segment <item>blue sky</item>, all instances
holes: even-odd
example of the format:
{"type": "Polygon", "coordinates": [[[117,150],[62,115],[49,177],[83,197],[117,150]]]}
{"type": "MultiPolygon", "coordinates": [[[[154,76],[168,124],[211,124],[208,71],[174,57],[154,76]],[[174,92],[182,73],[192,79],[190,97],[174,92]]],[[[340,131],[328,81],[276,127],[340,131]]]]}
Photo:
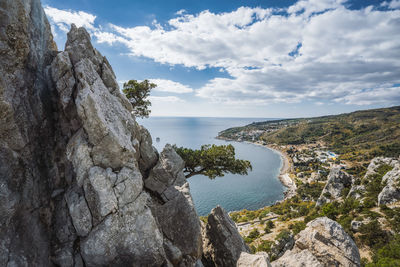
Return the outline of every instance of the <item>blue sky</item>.
{"type": "Polygon", "coordinates": [[[150,79],[159,85],[151,94],[152,115],[159,116],[256,117],[269,118],[300,117],[342,113],[355,110],[400,105],[400,0],[380,1],[363,0],[353,1],[340,0],[262,1],[214,1],[180,1],[76,0],[63,1],[55,0],[41,0],[50,21],[59,50],[63,49],[69,25],[73,23],[86,28],[91,35],[95,47],[108,58],[120,83],[130,79],[150,79]]]}

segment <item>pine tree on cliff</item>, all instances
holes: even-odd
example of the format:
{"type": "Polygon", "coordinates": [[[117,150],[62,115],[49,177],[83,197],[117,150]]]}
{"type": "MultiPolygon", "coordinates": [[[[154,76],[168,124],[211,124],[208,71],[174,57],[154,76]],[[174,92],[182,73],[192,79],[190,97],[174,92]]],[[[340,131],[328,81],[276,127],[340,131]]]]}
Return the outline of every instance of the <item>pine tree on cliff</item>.
{"type": "Polygon", "coordinates": [[[123,84],[123,92],[132,104],[133,108],[133,115],[136,117],[147,118],[151,111],[149,108],[151,106],[151,102],[147,99],[150,95],[150,90],[158,86],[156,84],[149,82],[147,79],[139,83],[137,80],[130,80],[123,84]]]}
{"type": "MultiPolygon", "coordinates": [[[[176,151],[185,162],[184,172],[187,179],[195,175],[204,175],[212,179],[224,176],[225,173],[230,173],[234,174],[247,175],[249,170],[253,170],[250,162],[246,160],[240,160],[235,158],[235,148],[231,145],[202,145],[199,150],[195,150],[174,145],[176,151]]],[[[131,103],[134,109],[133,114],[137,117],[147,118],[151,112],[149,109],[151,102],[147,98],[149,97],[151,89],[155,88],[157,85],[146,80],[139,82],[136,80],[131,80],[123,84],[123,91],[131,103]]]]}
{"type": "Polygon", "coordinates": [[[250,162],[246,160],[240,160],[235,158],[235,148],[231,145],[202,145],[200,150],[195,150],[188,148],[180,147],[178,148],[175,144],[174,148],[184,161],[185,165],[184,172],[187,179],[195,175],[204,175],[212,179],[223,176],[227,173],[246,175],[248,174],[248,170],[253,170],[250,162]]]}

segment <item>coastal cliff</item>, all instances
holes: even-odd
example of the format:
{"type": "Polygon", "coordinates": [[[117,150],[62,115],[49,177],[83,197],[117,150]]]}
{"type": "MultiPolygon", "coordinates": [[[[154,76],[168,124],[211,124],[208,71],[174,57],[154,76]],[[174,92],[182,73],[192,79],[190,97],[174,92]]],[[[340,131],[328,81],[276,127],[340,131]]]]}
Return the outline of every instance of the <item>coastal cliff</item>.
{"type": "MultiPolygon", "coordinates": [[[[270,266],[268,254],[263,253],[251,254],[228,214],[220,207],[215,208],[208,217],[207,223],[200,222],[193,203],[189,186],[183,173],[184,162],[168,144],[159,154],[153,146],[150,133],[136,122],[131,113],[133,107],[120,91],[114,72],[108,61],[93,47],[87,30],[71,25],[64,51],[59,52],[53,40],[49,25],[39,0],[3,0],[0,5],[0,210],[0,266],[235,266],[270,266]]],[[[308,254],[303,263],[329,264],[333,262],[348,266],[358,266],[360,261],[357,247],[338,224],[326,219],[313,220],[296,238],[293,249],[285,253],[277,264],[295,261],[297,255],[308,254]],[[346,242],[342,245],[330,234],[332,229],[346,242]],[[320,241],[326,245],[323,252],[318,249],[320,241]],[[323,235],[323,241],[315,240],[323,235]]]]}

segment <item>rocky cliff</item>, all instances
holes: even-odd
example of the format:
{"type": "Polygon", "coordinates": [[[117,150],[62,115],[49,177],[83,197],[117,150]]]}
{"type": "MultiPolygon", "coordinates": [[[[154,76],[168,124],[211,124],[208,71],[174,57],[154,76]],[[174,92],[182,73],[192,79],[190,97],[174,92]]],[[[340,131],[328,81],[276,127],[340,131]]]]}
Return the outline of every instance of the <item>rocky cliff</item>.
{"type": "Polygon", "coordinates": [[[150,266],[173,265],[188,266],[201,265],[202,243],[200,223],[192,202],[188,184],[183,174],[183,161],[169,145],[159,155],[152,145],[151,137],[145,128],[138,125],[131,113],[132,107],[128,100],[121,94],[112,69],[107,60],[92,46],[89,35],[84,29],[71,26],[64,52],[58,52],[51,35],[50,28],[39,0],[9,0],[0,2],[0,121],[0,210],[2,214],[0,224],[0,266],[96,266],[113,265],[150,266]]]}

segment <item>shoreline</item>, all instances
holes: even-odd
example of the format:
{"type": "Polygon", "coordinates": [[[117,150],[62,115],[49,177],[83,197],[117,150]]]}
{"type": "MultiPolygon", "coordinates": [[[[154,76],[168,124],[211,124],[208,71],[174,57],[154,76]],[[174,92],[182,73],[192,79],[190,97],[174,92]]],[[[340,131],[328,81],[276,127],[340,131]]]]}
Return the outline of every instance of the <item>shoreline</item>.
{"type": "Polygon", "coordinates": [[[292,168],[289,158],[286,153],[275,147],[270,145],[265,145],[258,143],[245,141],[248,142],[248,143],[264,147],[269,149],[275,152],[280,155],[282,164],[278,178],[282,184],[282,185],[286,187],[287,189],[284,193],[284,197],[282,201],[287,200],[285,199],[290,198],[296,194],[296,191],[297,187],[294,181],[289,177],[291,166],[292,168]]]}
{"type": "MultiPolygon", "coordinates": [[[[277,203],[283,201],[296,195],[296,191],[297,187],[294,181],[289,177],[291,166],[292,168],[289,158],[285,152],[279,149],[274,146],[268,145],[264,145],[259,143],[248,141],[241,141],[246,143],[255,145],[270,149],[271,150],[280,155],[282,164],[278,177],[278,178],[282,185],[286,187],[287,189],[284,193],[284,197],[282,200],[278,200],[277,203]]],[[[216,137],[216,139],[239,142],[239,141],[233,139],[218,137],[216,137]]]]}

